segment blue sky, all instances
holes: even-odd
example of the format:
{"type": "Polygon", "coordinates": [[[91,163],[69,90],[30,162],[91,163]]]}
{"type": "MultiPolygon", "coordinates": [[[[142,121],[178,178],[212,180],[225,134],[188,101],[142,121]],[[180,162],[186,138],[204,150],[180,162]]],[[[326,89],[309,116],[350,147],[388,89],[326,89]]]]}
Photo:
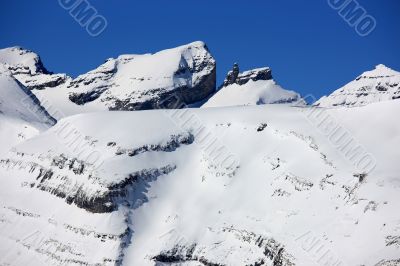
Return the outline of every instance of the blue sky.
{"type": "Polygon", "coordinates": [[[45,65],[51,71],[76,76],[98,66],[107,58],[129,53],[147,53],[173,47],[198,40],[206,42],[218,63],[218,79],[220,83],[234,62],[238,62],[242,70],[265,66],[271,66],[276,81],[285,88],[295,90],[304,95],[311,93],[318,97],[328,93],[353,79],[362,72],[381,63],[400,71],[400,0],[357,0],[367,13],[375,18],[377,23],[375,30],[366,37],[359,36],[336,11],[330,7],[327,0],[261,0],[245,1],[205,0],[201,1],[185,0],[143,0],[89,1],[108,22],[106,30],[100,36],[92,37],[59,5],[58,0],[11,0],[0,2],[0,48],[18,45],[32,50],[40,54],[45,65]]]}

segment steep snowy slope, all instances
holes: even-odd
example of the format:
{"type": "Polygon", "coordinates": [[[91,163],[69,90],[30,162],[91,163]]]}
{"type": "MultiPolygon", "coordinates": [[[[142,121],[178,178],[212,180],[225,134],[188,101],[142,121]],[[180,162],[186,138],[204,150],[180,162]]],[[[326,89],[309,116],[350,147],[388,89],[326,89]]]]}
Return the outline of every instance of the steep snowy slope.
{"type": "Polygon", "coordinates": [[[12,77],[11,73],[0,65],[0,148],[0,153],[5,152],[14,145],[36,135],[41,131],[48,128],[56,122],[40,105],[40,104],[34,95],[26,88],[12,77]]]}
{"type": "Polygon", "coordinates": [[[323,107],[346,106],[350,107],[355,106],[361,106],[376,102],[399,99],[400,97],[400,72],[395,71],[383,65],[379,65],[373,70],[365,72],[358,77],[353,81],[338,89],[328,96],[324,96],[320,100],[316,102],[316,105],[323,107]]]}
{"type": "Polygon", "coordinates": [[[399,151],[400,139],[400,126],[390,114],[400,113],[400,105],[396,100],[358,108],[329,110],[281,105],[128,112],[103,112],[73,116],[63,120],[50,130],[23,143],[0,159],[0,263],[4,265],[139,265],[351,265],[399,265],[394,261],[400,259],[400,204],[399,151]],[[343,145],[338,150],[325,133],[328,129],[319,119],[325,116],[332,118],[360,145],[375,158],[376,166],[366,173],[350,160],[356,156],[343,145]]]}
{"type": "Polygon", "coordinates": [[[108,110],[137,110],[157,108],[158,102],[172,95],[178,97],[187,104],[191,104],[206,98],[215,91],[216,69],[215,61],[203,42],[195,42],[190,44],[152,54],[138,55],[122,55],[117,58],[108,59],[104,64],[93,70],[74,79],[62,74],[52,74],[45,70],[38,56],[31,52],[17,47],[0,50],[0,62],[6,65],[20,82],[27,86],[44,103],[51,114],[58,118],[79,113],[108,110]]]}
{"type": "Polygon", "coordinates": [[[272,74],[270,68],[263,68],[255,69],[241,73],[239,73],[239,68],[237,64],[235,64],[233,69],[228,74],[224,82],[219,91],[208,100],[202,107],[234,106],[243,105],[273,104],[278,103],[284,104],[289,103],[297,103],[302,104],[300,95],[292,91],[285,90],[277,84],[272,78],[272,74]]]}

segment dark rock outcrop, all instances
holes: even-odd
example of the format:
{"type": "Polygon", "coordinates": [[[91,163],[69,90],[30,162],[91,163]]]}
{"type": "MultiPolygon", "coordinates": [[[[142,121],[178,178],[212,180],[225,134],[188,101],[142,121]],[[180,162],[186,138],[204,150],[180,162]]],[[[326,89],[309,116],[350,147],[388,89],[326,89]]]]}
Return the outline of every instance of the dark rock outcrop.
{"type": "Polygon", "coordinates": [[[227,86],[236,83],[236,81],[240,72],[239,67],[237,63],[234,63],[233,69],[230,71],[228,73],[224,81],[223,86],[227,86]]]}
{"type": "MultiPolygon", "coordinates": [[[[244,230],[237,229],[232,226],[219,229],[214,229],[220,233],[232,236],[241,243],[253,246],[256,249],[261,250],[264,256],[260,258],[254,258],[254,261],[249,260],[246,266],[259,266],[263,265],[284,266],[294,266],[293,257],[285,250],[285,246],[275,240],[275,239],[244,230]]],[[[212,266],[219,266],[232,265],[230,264],[226,264],[226,258],[219,258],[217,262],[211,255],[213,249],[217,249],[220,245],[223,246],[223,242],[219,242],[212,247],[203,245],[196,243],[185,243],[182,241],[172,246],[172,248],[161,251],[160,253],[151,258],[157,263],[166,263],[170,264],[181,263],[199,262],[203,265],[212,266]]],[[[231,248],[231,252],[235,253],[235,250],[231,248]]]]}
{"type": "Polygon", "coordinates": [[[228,72],[223,84],[222,87],[225,87],[234,84],[243,85],[250,81],[250,80],[254,81],[263,80],[271,80],[272,78],[272,73],[271,69],[267,67],[263,68],[260,68],[247,71],[240,73],[239,67],[237,63],[235,63],[232,70],[228,72]]]}

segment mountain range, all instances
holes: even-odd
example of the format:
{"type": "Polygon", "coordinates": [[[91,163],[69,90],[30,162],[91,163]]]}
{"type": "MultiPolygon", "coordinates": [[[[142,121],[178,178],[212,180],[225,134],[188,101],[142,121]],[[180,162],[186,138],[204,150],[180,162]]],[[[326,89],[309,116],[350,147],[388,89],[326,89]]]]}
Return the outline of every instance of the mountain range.
{"type": "Polygon", "coordinates": [[[37,53],[18,47],[7,48],[0,51],[0,265],[170,265],[195,266],[246,265],[250,266],[339,265],[400,266],[400,183],[398,159],[400,155],[400,128],[395,116],[400,110],[400,73],[382,65],[364,73],[343,87],[311,104],[307,104],[300,94],[283,88],[274,79],[270,67],[241,71],[236,62],[222,84],[217,84],[216,72],[217,64],[205,42],[196,42],[152,54],[138,55],[124,55],[106,60],[100,67],[74,78],[48,71],[37,53]]]}

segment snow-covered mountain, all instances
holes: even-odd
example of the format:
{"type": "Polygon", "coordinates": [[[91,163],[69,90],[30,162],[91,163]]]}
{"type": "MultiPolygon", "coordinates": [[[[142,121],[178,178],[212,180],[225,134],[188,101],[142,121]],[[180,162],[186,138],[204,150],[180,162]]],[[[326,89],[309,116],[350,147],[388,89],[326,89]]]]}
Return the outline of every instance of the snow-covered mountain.
{"type": "Polygon", "coordinates": [[[0,65],[0,148],[0,154],[6,151],[14,145],[38,134],[39,132],[44,130],[55,124],[55,120],[46,112],[37,99],[31,92],[15,79],[9,71],[0,65]]]}
{"type": "Polygon", "coordinates": [[[234,106],[245,105],[274,104],[278,103],[281,104],[296,104],[294,103],[304,104],[299,94],[293,91],[289,91],[284,89],[273,81],[271,69],[266,67],[247,71],[240,73],[238,64],[234,64],[233,70],[229,71],[223,83],[218,92],[209,99],[202,107],[234,106]]]}
{"type": "Polygon", "coordinates": [[[18,80],[30,89],[46,106],[50,113],[57,118],[80,113],[107,110],[134,110],[153,109],[158,107],[159,101],[172,96],[177,97],[185,104],[191,104],[205,99],[215,91],[216,83],[216,64],[206,45],[202,42],[195,42],[186,45],[152,54],[138,55],[122,55],[117,58],[108,59],[104,64],[93,70],[74,79],[64,74],[52,74],[44,68],[39,56],[30,51],[17,47],[0,50],[0,60],[14,75],[18,80]]]}
{"type": "Polygon", "coordinates": [[[0,265],[27,265],[232,266],[318,266],[322,265],[365,266],[400,266],[400,184],[398,159],[400,155],[400,125],[393,114],[400,113],[400,101],[382,101],[397,98],[399,73],[381,66],[362,75],[344,89],[320,100],[319,107],[306,105],[297,93],[285,90],[275,83],[268,67],[241,72],[236,64],[215,96],[216,63],[203,42],[196,42],[153,54],[139,55],[122,55],[77,78],[49,72],[36,53],[17,47],[0,50],[0,265]],[[209,100],[200,108],[173,109],[177,102],[191,106],[200,105],[205,99],[209,100]],[[143,110],[130,113],[125,110],[143,110]],[[359,108],[342,108],[351,105],[359,108]],[[56,122],[49,113],[60,120],[56,122]]]}
{"type": "Polygon", "coordinates": [[[321,116],[314,107],[293,107],[286,105],[272,105],[176,110],[157,110],[137,112],[102,112],[73,116],[62,120],[50,130],[21,144],[0,159],[0,239],[1,262],[5,265],[130,265],[304,265],[398,265],[400,242],[400,208],[399,149],[392,149],[400,145],[400,126],[391,114],[400,112],[400,106],[396,100],[352,109],[347,108],[326,110],[325,114],[333,118],[376,159],[376,167],[366,174],[356,167],[343,155],[348,147],[341,151],[310,121],[321,116]],[[221,164],[229,158],[236,158],[232,164],[221,164]],[[102,155],[96,161],[92,155],[97,153],[102,155]]]}
{"type": "Polygon", "coordinates": [[[28,88],[32,90],[36,89],[38,90],[48,88],[53,88],[58,86],[62,84],[67,80],[67,76],[64,74],[54,74],[50,72],[45,68],[41,59],[37,54],[29,50],[17,46],[9,48],[0,49],[0,64],[8,68],[15,78],[28,88]]]}
{"type": "Polygon", "coordinates": [[[323,97],[314,104],[323,107],[345,106],[349,107],[356,106],[361,106],[376,102],[399,99],[400,97],[400,72],[395,71],[381,64],[376,66],[374,70],[365,72],[354,80],[334,92],[328,96],[323,97]]]}

